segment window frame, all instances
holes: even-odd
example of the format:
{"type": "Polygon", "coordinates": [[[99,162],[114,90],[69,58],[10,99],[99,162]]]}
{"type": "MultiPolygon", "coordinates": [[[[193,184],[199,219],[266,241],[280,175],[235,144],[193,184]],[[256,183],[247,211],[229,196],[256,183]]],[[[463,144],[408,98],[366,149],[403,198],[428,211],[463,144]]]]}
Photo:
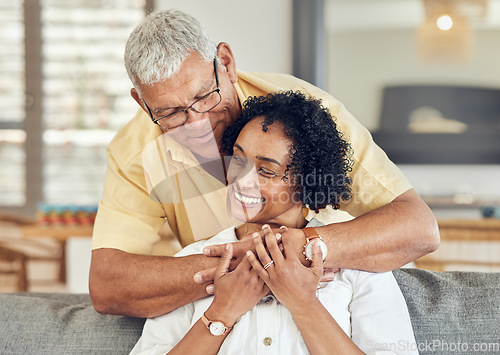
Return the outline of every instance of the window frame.
{"type": "Polygon", "coordinates": [[[42,189],[43,183],[42,165],[43,165],[42,155],[43,137],[41,95],[42,91],[41,31],[40,6],[39,1],[23,2],[24,28],[24,47],[25,95],[25,109],[24,122],[0,122],[0,129],[21,129],[25,131],[26,137],[24,144],[25,159],[24,166],[25,202],[20,206],[0,206],[0,211],[25,215],[34,215],[36,211],[37,203],[43,199],[42,189]]]}

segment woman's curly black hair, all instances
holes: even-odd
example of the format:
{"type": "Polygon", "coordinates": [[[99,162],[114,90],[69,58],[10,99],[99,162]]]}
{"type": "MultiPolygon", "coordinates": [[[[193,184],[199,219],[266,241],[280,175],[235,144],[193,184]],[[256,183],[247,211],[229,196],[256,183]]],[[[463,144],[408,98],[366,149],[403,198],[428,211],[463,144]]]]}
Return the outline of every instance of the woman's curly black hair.
{"type": "Polygon", "coordinates": [[[232,126],[227,128],[221,142],[221,150],[229,155],[233,155],[233,146],[239,134],[245,125],[255,117],[263,117],[262,129],[264,133],[275,121],[283,124],[286,137],[290,138],[293,142],[290,152],[291,163],[286,168],[284,180],[290,177],[299,199],[311,209],[317,211],[330,205],[335,209],[339,209],[341,201],[348,201],[351,197],[351,180],[347,174],[352,170],[350,145],[343,139],[342,133],[337,130],[337,126],[332,116],[327,109],[323,107],[320,100],[307,97],[298,91],[288,91],[284,92],[272,93],[265,96],[251,97],[245,101],[242,113],[232,126]]]}

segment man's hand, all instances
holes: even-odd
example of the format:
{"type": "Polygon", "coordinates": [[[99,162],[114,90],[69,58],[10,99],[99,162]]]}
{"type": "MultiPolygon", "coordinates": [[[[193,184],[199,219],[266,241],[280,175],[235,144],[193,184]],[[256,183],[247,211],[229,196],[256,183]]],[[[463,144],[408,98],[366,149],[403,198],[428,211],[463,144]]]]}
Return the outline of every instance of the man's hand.
{"type": "MultiPolygon", "coordinates": [[[[237,259],[245,255],[247,250],[253,250],[254,247],[253,242],[251,237],[244,240],[232,243],[233,249],[233,259],[237,259]]],[[[219,245],[214,245],[208,246],[203,249],[203,255],[211,257],[221,257],[226,249],[226,244],[221,244],[219,245]]]]}
{"type": "MultiPolygon", "coordinates": [[[[251,237],[247,238],[244,238],[244,240],[232,243],[209,246],[204,248],[203,252],[205,256],[214,257],[222,257],[226,251],[226,245],[231,244],[232,248],[232,258],[228,268],[230,272],[235,269],[246,256],[246,250],[253,250],[254,244],[251,237]]],[[[196,273],[193,278],[196,284],[201,284],[213,281],[216,267],[203,270],[196,273]]],[[[210,294],[214,294],[214,284],[212,283],[206,286],[206,292],[210,294]]]]}
{"type": "MultiPolygon", "coordinates": [[[[268,225],[264,225],[261,231],[242,237],[242,241],[231,243],[233,247],[233,259],[229,268],[229,270],[233,270],[241,261],[247,251],[255,252],[255,247],[253,239],[259,237],[265,244],[265,228],[268,225]]],[[[305,234],[301,229],[289,228],[283,226],[279,228],[280,233],[288,233],[290,241],[299,256],[299,259],[303,265],[308,266],[309,265],[302,253],[305,242],[305,234]]],[[[194,276],[194,281],[198,284],[214,281],[214,273],[216,268],[206,269],[196,273],[194,276]]],[[[216,257],[221,257],[224,253],[226,249],[226,244],[219,245],[214,245],[204,248],[203,252],[205,256],[216,257]]],[[[321,277],[320,282],[328,282],[334,279],[335,273],[339,271],[338,269],[325,268],[321,277]]],[[[214,286],[212,282],[206,288],[206,292],[210,294],[214,294],[214,286]]],[[[277,242],[281,250],[282,249],[281,240],[277,242]]],[[[277,230],[273,230],[273,233],[279,232],[277,230]]]]}

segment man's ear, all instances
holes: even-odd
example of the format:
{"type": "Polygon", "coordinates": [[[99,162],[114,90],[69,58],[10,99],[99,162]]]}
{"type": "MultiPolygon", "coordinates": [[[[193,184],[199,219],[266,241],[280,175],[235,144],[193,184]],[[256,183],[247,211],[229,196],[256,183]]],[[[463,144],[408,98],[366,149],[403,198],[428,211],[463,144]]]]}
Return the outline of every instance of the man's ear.
{"type": "Polygon", "coordinates": [[[225,67],[232,84],[237,83],[238,79],[236,71],[236,64],[230,45],[224,42],[220,42],[217,47],[217,53],[218,59],[221,65],[225,67]]]}
{"type": "Polygon", "coordinates": [[[144,103],[140,97],[140,96],[136,89],[134,88],[133,87],[130,91],[130,93],[132,97],[145,112],[147,112],[146,108],[144,107],[144,103]]]}

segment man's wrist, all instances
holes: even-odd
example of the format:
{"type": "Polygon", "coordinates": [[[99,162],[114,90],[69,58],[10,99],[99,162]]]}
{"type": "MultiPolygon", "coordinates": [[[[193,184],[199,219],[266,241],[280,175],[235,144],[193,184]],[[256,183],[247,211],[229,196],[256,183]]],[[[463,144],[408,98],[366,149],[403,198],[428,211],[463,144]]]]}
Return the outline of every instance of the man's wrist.
{"type": "Polygon", "coordinates": [[[296,248],[297,254],[300,260],[303,265],[309,267],[311,263],[307,261],[303,253],[303,249],[306,242],[306,234],[305,234],[303,229],[296,229],[297,232],[293,232],[293,239],[296,246],[296,248]]]}
{"type": "Polygon", "coordinates": [[[320,251],[321,249],[322,258],[324,262],[328,253],[328,248],[325,242],[315,228],[309,227],[305,227],[307,228],[302,229],[306,237],[306,241],[303,248],[303,254],[308,262],[312,262],[313,258],[313,247],[315,243],[319,243],[320,251]]]}

